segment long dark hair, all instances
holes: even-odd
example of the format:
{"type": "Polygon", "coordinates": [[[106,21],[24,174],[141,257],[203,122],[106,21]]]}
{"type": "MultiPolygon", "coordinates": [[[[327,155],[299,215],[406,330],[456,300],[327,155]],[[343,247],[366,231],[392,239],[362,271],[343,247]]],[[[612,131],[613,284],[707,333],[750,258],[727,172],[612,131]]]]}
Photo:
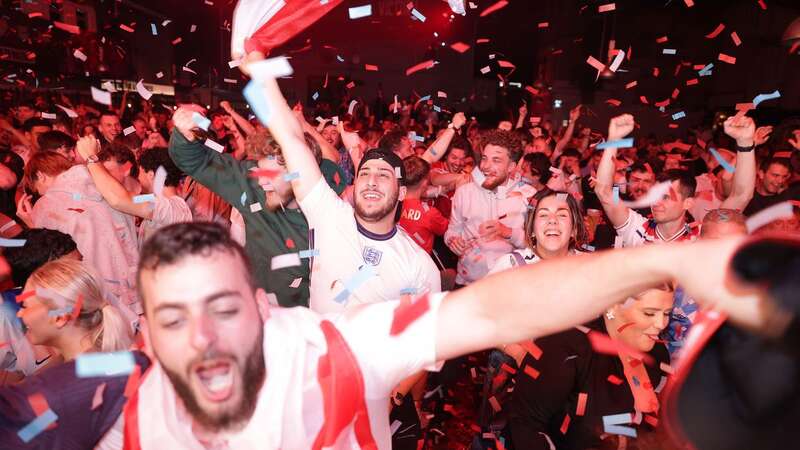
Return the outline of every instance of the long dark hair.
{"type": "Polygon", "coordinates": [[[583,218],[583,213],[581,207],[572,195],[567,192],[553,190],[549,188],[545,188],[534,195],[530,200],[528,211],[524,225],[526,245],[533,251],[536,247],[534,228],[535,218],[539,203],[546,198],[561,195],[565,195],[572,221],[572,233],[574,236],[570,241],[570,250],[581,247],[588,242],[588,233],[583,218]]]}

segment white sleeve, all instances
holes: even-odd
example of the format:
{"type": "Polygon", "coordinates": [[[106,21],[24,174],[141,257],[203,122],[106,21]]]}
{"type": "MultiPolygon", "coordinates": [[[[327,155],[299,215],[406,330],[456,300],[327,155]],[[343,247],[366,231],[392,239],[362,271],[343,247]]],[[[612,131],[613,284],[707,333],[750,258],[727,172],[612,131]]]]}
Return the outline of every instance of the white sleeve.
{"type": "Polygon", "coordinates": [[[156,223],[159,227],[181,222],[192,222],[191,212],[183,199],[179,197],[173,197],[169,198],[160,196],[155,199],[152,221],[156,223]]]}
{"type": "Polygon", "coordinates": [[[339,198],[335,193],[328,185],[324,177],[320,176],[318,182],[299,204],[300,207],[308,222],[310,228],[317,228],[327,223],[336,218],[344,216],[349,217],[353,217],[353,207],[345,201],[339,198]]]}
{"type": "Polygon", "coordinates": [[[500,257],[497,259],[487,275],[498,273],[512,268],[517,267],[516,259],[512,253],[510,253],[500,257]]]}
{"type": "Polygon", "coordinates": [[[365,374],[381,383],[381,388],[388,393],[403,379],[421,370],[436,370],[436,320],[441,302],[445,293],[428,295],[429,309],[411,323],[401,332],[394,336],[389,335],[396,310],[400,304],[399,300],[369,304],[347,310],[337,321],[337,328],[345,335],[365,374]]]}
{"type": "Polygon", "coordinates": [[[452,199],[451,214],[449,221],[447,230],[444,236],[444,242],[446,243],[453,237],[461,237],[464,231],[465,224],[465,220],[463,216],[463,202],[464,192],[462,188],[456,189],[456,191],[452,199]]]}
{"type": "Polygon", "coordinates": [[[622,247],[632,247],[644,244],[646,240],[643,234],[643,227],[647,220],[646,218],[632,209],[629,209],[628,217],[625,223],[621,226],[615,228],[616,232],[620,239],[622,247]]]}

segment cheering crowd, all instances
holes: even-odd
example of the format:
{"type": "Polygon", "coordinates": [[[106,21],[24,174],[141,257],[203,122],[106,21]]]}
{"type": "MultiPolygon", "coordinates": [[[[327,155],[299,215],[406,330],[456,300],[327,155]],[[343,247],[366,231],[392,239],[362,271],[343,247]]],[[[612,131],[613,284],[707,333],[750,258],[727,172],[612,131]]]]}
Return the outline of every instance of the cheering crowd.
{"type": "MultiPolygon", "coordinates": [[[[762,127],[741,111],[669,140],[648,137],[630,113],[612,117],[607,130],[593,130],[580,124],[587,107],[575,105],[562,129],[520,107],[514,121],[480,123],[463,112],[443,113],[430,100],[408,99],[376,111],[344,100],[327,113],[287,103],[273,77],[254,77],[255,97],[269,106],[269,116],[253,117],[223,101],[216,110],[180,103],[172,110],[147,102],[114,110],[64,95],[12,99],[0,120],[0,228],[4,290],[0,321],[0,448],[283,448],[447,448],[446,420],[456,399],[472,391],[470,446],[477,449],[683,448],[659,427],[660,395],[700,314],[710,308],[755,328],[779,321],[725,282],[728,262],[745,235],[777,232],[787,236],[800,233],[800,122],[791,120],[762,127]],[[608,417],[629,413],[628,420],[608,426],[608,417]]],[[[241,67],[246,74],[264,57],[253,52],[241,67]]]]}

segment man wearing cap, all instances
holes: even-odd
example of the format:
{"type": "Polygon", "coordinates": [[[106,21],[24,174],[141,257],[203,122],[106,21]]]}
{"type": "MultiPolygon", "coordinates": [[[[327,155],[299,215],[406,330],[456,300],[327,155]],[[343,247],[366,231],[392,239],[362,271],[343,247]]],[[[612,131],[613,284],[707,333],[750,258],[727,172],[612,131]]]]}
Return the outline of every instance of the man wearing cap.
{"type": "Polygon", "coordinates": [[[387,149],[373,149],[366,152],[357,167],[354,182],[354,207],[339,198],[327,184],[311,152],[303,139],[302,128],[276,87],[264,91],[273,111],[267,126],[282,149],[288,171],[295,175],[291,182],[295,197],[308,222],[311,235],[309,243],[314,252],[311,261],[310,308],[321,313],[340,313],[350,306],[394,299],[406,293],[440,292],[440,274],[429,255],[409,236],[397,226],[402,210],[402,201],[406,193],[403,162],[398,155],[387,149]]]}

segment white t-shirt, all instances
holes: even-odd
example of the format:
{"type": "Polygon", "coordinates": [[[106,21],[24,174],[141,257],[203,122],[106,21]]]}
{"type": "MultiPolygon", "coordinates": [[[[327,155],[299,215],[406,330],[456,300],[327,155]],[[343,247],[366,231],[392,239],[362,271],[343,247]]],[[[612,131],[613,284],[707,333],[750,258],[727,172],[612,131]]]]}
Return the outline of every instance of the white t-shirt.
{"type": "MultiPolygon", "coordinates": [[[[489,274],[493,274],[525,265],[538,263],[542,259],[529,248],[526,248],[504,255],[497,259],[489,274]]],[[[579,255],[586,252],[574,249],[569,251],[569,255],[579,255]]]]}
{"type": "Polygon", "coordinates": [[[424,292],[440,292],[440,272],[429,255],[409,236],[398,227],[386,235],[374,235],[357,223],[352,206],[338,197],[321,176],[316,185],[299,205],[307,219],[313,238],[313,247],[320,253],[311,260],[310,291],[310,308],[322,314],[337,313],[353,305],[398,299],[407,290],[412,290],[418,295],[424,292]],[[337,302],[336,298],[361,270],[374,270],[375,274],[353,288],[342,302],[337,302]]]}
{"type": "Polygon", "coordinates": [[[153,234],[160,228],[176,223],[188,222],[192,222],[192,213],[185,200],[179,196],[156,196],[155,199],[152,218],[143,220],[139,229],[139,244],[140,246],[153,234]]]}
{"type": "MultiPolygon", "coordinates": [[[[434,370],[437,315],[444,293],[429,296],[430,308],[395,337],[390,335],[395,310],[400,302],[394,301],[348,308],[344,313],[326,317],[304,308],[272,308],[264,326],[264,352],[267,379],[258,394],[259,400],[252,418],[240,432],[218,437],[223,442],[214,442],[213,448],[242,450],[259,449],[305,450],[310,449],[326,418],[323,398],[318,376],[318,365],[322,356],[328,355],[328,346],[320,324],[324,320],[330,320],[344,339],[361,372],[365,404],[372,436],[379,449],[390,449],[389,399],[392,389],[403,379],[423,369],[434,370]]],[[[145,376],[138,390],[136,409],[141,450],[169,448],[207,449],[197,441],[191,430],[191,420],[178,402],[174,389],[160,365],[156,362],[145,376]]],[[[339,434],[333,449],[360,449],[351,420],[344,420],[349,425],[339,434]]],[[[333,398],[340,414],[360,399],[354,398],[333,398]]],[[[355,383],[357,379],[339,370],[340,383],[355,383]]]]}
{"type": "Polygon", "coordinates": [[[698,238],[700,230],[698,224],[685,224],[674,236],[663,236],[657,228],[656,223],[653,219],[648,219],[630,208],[628,217],[625,223],[621,226],[616,228],[617,238],[615,241],[615,248],[622,248],[633,247],[646,244],[665,242],[692,242],[698,238]]]}

